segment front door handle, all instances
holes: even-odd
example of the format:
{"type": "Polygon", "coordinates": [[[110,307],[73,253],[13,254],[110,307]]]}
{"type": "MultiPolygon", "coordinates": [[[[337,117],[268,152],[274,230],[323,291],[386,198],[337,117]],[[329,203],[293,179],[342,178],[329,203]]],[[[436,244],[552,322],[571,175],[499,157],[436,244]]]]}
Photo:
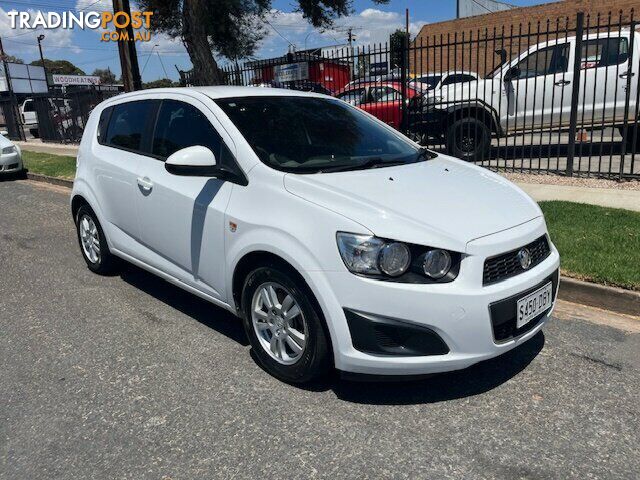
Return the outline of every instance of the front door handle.
{"type": "Polygon", "coordinates": [[[619,78],[624,79],[625,79],[629,76],[633,77],[634,75],[635,77],[635,73],[630,73],[626,72],[619,75],[619,78]]]}
{"type": "Polygon", "coordinates": [[[570,84],[571,82],[572,81],[565,80],[561,80],[554,83],[557,86],[565,86],[570,84]]]}
{"type": "Polygon", "coordinates": [[[146,177],[142,178],[138,177],[137,182],[140,188],[146,192],[150,192],[153,188],[153,184],[148,177],[146,177]]]}

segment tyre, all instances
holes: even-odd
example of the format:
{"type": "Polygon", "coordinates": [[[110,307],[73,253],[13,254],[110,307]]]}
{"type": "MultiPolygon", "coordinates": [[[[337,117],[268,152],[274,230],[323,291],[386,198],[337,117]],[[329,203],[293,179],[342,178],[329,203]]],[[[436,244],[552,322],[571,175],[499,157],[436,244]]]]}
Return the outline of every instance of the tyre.
{"type": "MultiPolygon", "coordinates": [[[[640,130],[637,123],[633,125],[629,124],[627,128],[627,137],[625,140],[627,153],[640,153],[640,130]]],[[[618,127],[619,132],[621,136],[624,136],[624,127],[618,127]]]]}
{"type": "Polygon", "coordinates": [[[30,134],[35,138],[39,138],[39,132],[37,128],[33,128],[29,130],[30,134]]]}
{"type": "Polygon", "coordinates": [[[463,118],[456,121],[449,126],[447,130],[446,139],[447,153],[453,156],[468,161],[481,161],[489,158],[491,143],[491,132],[487,125],[481,121],[473,118],[463,118]]]}
{"type": "Polygon", "coordinates": [[[76,225],[78,240],[83,257],[89,269],[95,273],[103,275],[112,273],[116,265],[116,258],[110,253],[104,233],[96,216],[89,206],[84,205],[79,208],[76,217],[76,225]]]}
{"type": "Polygon", "coordinates": [[[291,273],[277,265],[273,264],[259,267],[247,276],[242,292],[242,307],[244,327],[257,361],[267,372],[286,382],[296,384],[308,383],[322,378],[331,368],[330,349],[322,318],[309,289],[291,273]]]}

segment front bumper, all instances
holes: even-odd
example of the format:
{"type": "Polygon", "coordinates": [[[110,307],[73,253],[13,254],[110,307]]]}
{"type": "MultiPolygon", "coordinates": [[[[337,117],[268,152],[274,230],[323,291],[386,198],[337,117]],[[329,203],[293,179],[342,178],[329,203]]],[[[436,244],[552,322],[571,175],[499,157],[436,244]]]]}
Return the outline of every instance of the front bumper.
{"type": "MultiPolygon", "coordinates": [[[[347,372],[377,375],[417,375],[463,369],[481,361],[501,355],[533,337],[543,326],[551,313],[551,309],[533,322],[529,328],[516,332],[514,336],[502,341],[495,341],[490,306],[515,297],[519,297],[553,277],[559,269],[559,254],[552,244],[549,256],[530,270],[492,285],[482,286],[483,265],[486,258],[523,246],[547,232],[542,217],[512,229],[469,242],[462,262],[459,276],[452,283],[438,284],[405,284],[381,281],[357,276],[347,272],[310,272],[315,289],[328,321],[333,343],[336,368],[347,372]],[[435,333],[448,346],[448,352],[444,354],[409,356],[366,353],[355,348],[344,309],[363,313],[370,316],[393,319],[427,329],[435,333]]],[[[557,293],[557,280],[554,287],[554,306],[557,293]]]]}
{"type": "Polygon", "coordinates": [[[0,173],[10,173],[22,171],[23,165],[21,155],[18,151],[13,153],[0,155],[0,173]]]}

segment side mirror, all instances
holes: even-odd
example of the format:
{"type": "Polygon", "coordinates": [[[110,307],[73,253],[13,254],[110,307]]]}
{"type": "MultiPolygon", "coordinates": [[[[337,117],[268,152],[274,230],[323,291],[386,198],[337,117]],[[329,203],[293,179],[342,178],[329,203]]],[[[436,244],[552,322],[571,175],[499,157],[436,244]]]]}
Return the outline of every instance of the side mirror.
{"type": "Polygon", "coordinates": [[[2,130],[0,130],[0,135],[4,136],[8,136],[8,130],[4,129],[2,130]]]}
{"type": "Polygon", "coordinates": [[[521,74],[521,69],[516,66],[509,69],[503,78],[505,82],[508,82],[519,78],[521,74]]]}
{"type": "Polygon", "coordinates": [[[168,157],[165,163],[165,167],[168,172],[175,175],[190,176],[215,176],[218,170],[215,155],[209,148],[202,146],[192,146],[177,151],[168,157]]]}

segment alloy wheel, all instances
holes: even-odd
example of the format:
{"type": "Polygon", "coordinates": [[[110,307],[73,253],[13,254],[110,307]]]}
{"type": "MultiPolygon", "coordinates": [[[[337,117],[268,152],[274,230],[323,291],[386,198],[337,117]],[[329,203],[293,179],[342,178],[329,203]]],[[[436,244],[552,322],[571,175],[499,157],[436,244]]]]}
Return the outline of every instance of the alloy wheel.
{"type": "Polygon", "coordinates": [[[300,307],[291,292],[281,284],[274,282],[268,282],[259,286],[254,293],[251,305],[251,317],[254,330],[261,346],[273,359],[282,364],[287,365],[295,364],[301,357],[306,347],[308,331],[307,323],[300,307]]]}
{"type": "Polygon", "coordinates": [[[83,215],[78,222],[82,248],[86,258],[92,263],[97,265],[100,261],[100,241],[97,226],[91,217],[87,215],[83,215]]]}

